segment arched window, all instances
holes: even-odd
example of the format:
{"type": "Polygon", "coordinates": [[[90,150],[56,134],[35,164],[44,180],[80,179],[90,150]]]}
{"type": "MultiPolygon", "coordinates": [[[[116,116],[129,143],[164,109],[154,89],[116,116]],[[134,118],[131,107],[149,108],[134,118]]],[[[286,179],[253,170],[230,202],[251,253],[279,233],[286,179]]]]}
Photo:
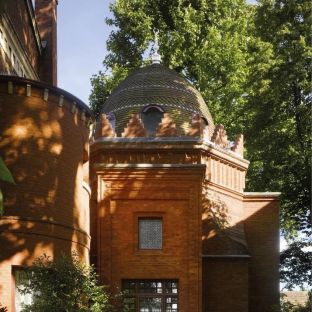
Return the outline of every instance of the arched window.
{"type": "Polygon", "coordinates": [[[204,128],[207,126],[208,126],[208,122],[206,118],[205,117],[201,117],[202,124],[204,128]]]}
{"type": "Polygon", "coordinates": [[[110,112],[107,116],[107,118],[111,125],[112,129],[116,130],[115,129],[116,125],[116,117],[114,113],[110,112]]]}
{"type": "Polygon", "coordinates": [[[158,126],[162,119],[164,114],[164,110],[160,107],[155,105],[149,105],[142,110],[141,115],[145,130],[146,130],[149,136],[151,136],[155,135],[156,129],[157,131],[158,126]]]}

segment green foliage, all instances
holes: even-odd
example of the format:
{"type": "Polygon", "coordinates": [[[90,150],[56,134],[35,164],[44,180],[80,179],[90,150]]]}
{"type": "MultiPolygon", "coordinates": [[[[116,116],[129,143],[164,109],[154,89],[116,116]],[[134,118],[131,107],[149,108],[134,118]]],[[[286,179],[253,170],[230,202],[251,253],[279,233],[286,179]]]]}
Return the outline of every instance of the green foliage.
{"type": "Polygon", "coordinates": [[[307,261],[311,261],[311,253],[305,248],[310,242],[303,237],[311,237],[311,112],[311,36],[310,28],[312,3],[306,0],[297,1],[293,0],[262,0],[257,7],[255,18],[254,45],[251,52],[253,56],[250,60],[251,78],[248,86],[250,90],[246,107],[246,113],[249,121],[245,129],[247,157],[251,162],[247,177],[248,181],[247,186],[248,190],[268,191],[272,190],[281,192],[281,226],[282,232],[290,245],[281,255],[281,281],[285,283],[288,288],[292,288],[293,284],[302,286],[311,279],[311,269],[307,261]]]}
{"type": "MultiPolygon", "coordinates": [[[[278,191],[282,192],[281,203],[281,230],[290,243],[299,240],[297,235],[300,231],[307,236],[311,235],[311,183],[310,179],[311,165],[311,41],[311,0],[262,0],[255,6],[246,4],[245,0],[117,0],[110,6],[114,17],[107,20],[107,24],[114,27],[107,42],[108,54],[103,62],[105,71],[93,76],[92,81],[93,88],[90,100],[92,109],[98,113],[112,90],[130,71],[149,62],[144,60],[144,54],[153,38],[153,29],[159,30],[160,48],[163,64],[180,72],[197,87],[202,94],[216,122],[224,124],[231,139],[238,132],[244,132],[246,143],[246,156],[251,162],[247,177],[247,191],[278,191]]],[[[289,254],[285,253],[283,257],[285,272],[292,272],[287,257],[294,257],[301,263],[299,249],[291,248],[289,254]]],[[[308,275],[292,279],[295,283],[306,279],[308,275]]],[[[304,270],[294,270],[304,275],[304,270]]]]}
{"type": "MultiPolygon", "coordinates": [[[[2,181],[15,184],[14,180],[9,170],[5,164],[3,160],[0,155],[0,182],[2,179],[2,181]]],[[[3,194],[0,186],[0,216],[2,215],[4,211],[3,202],[3,194]]]]}
{"type": "Polygon", "coordinates": [[[77,255],[73,254],[72,259],[68,258],[63,255],[54,261],[50,257],[43,255],[34,262],[33,266],[27,269],[27,277],[22,284],[24,293],[29,293],[33,294],[33,302],[29,305],[24,305],[23,312],[108,312],[117,311],[111,303],[112,298],[108,293],[103,286],[99,286],[93,268],[79,262],[77,255]]]}
{"type": "Polygon", "coordinates": [[[310,209],[311,195],[310,171],[311,167],[311,125],[310,121],[311,111],[311,68],[309,60],[311,56],[311,36],[310,32],[311,18],[311,2],[306,0],[299,1],[287,0],[280,1],[262,0],[257,8],[255,19],[255,36],[257,43],[254,47],[254,57],[249,64],[252,72],[249,88],[248,103],[246,110],[249,122],[245,130],[247,142],[247,151],[251,164],[248,174],[248,180],[247,189],[252,190],[266,191],[273,190],[282,192],[281,224],[284,235],[288,238],[295,237],[298,231],[303,231],[307,234],[311,234],[311,213],[310,209]]]}
{"type": "Polygon", "coordinates": [[[112,70],[112,75],[105,74],[101,72],[97,75],[92,75],[91,82],[93,90],[89,98],[90,102],[90,106],[96,117],[98,116],[100,112],[103,105],[113,89],[117,86],[119,82],[126,78],[129,72],[126,68],[121,67],[117,67],[112,70]]]}
{"type": "Polygon", "coordinates": [[[309,285],[312,280],[312,252],[311,248],[312,244],[312,239],[308,238],[304,239],[303,238],[299,241],[295,241],[290,244],[288,248],[281,252],[281,264],[280,277],[285,285],[284,287],[291,290],[294,288],[294,285],[309,285]]]}
{"type": "Polygon", "coordinates": [[[15,183],[13,178],[10,172],[4,162],[2,158],[0,156],[0,180],[10,183],[15,183]]]}

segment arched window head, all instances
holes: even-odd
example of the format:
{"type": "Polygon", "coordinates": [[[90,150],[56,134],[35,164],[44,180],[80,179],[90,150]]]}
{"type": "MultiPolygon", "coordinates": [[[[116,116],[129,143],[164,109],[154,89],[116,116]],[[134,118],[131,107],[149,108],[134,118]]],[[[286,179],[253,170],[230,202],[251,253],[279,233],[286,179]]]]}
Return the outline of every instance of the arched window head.
{"type": "Polygon", "coordinates": [[[205,117],[201,117],[201,121],[204,128],[207,126],[208,126],[209,123],[208,122],[206,118],[205,117]]]}
{"type": "Polygon", "coordinates": [[[192,122],[200,121],[199,120],[198,120],[200,116],[200,119],[201,124],[204,130],[205,127],[209,125],[208,121],[205,117],[201,116],[198,114],[194,114],[192,117],[192,122]]]}
{"type": "Polygon", "coordinates": [[[141,114],[141,118],[143,122],[145,130],[146,130],[149,136],[151,136],[155,135],[157,129],[162,119],[164,114],[164,110],[160,107],[156,105],[149,105],[142,110],[141,114]]]}

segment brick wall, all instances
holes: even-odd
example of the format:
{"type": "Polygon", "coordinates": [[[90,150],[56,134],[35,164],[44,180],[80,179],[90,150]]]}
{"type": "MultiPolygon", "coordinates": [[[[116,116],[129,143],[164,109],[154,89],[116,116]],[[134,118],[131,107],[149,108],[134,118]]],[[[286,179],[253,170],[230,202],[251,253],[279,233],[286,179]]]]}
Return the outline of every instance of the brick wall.
{"type": "MultiPolygon", "coordinates": [[[[97,176],[97,190],[94,190],[93,195],[97,194],[97,207],[98,215],[96,215],[97,231],[97,260],[101,281],[108,283],[115,287],[120,287],[122,279],[171,279],[179,281],[179,311],[184,312],[195,311],[201,311],[201,265],[200,256],[201,252],[200,237],[201,230],[200,217],[200,194],[202,173],[203,167],[191,167],[189,168],[148,168],[144,169],[126,168],[118,170],[99,168],[95,169],[97,176]],[[138,245],[138,217],[161,217],[163,221],[163,248],[159,250],[139,250],[138,245]]],[[[95,168],[96,159],[92,159],[95,168]]]]}
{"type": "Polygon", "coordinates": [[[247,243],[251,258],[249,262],[249,301],[250,311],[257,312],[270,312],[273,306],[279,305],[279,201],[277,196],[266,195],[264,193],[260,195],[245,195],[245,219],[244,223],[247,243]]]}
{"type": "Polygon", "coordinates": [[[242,312],[255,311],[253,310],[248,310],[248,259],[222,258],[204,258],[203,261],[203,312],[242,312]]]}
{"type": "Polygon", "coordinates": [[[39,69],[39,57],[40,57],[38,48],[32,24],[29,13],[27,9],[26,1],[16,0],[10,0],[6,2],[6,12],[9,18],[13,25],[14,31],[17,35],[20,42],[35,71],[38,73],[39,69]]]}
{"type": "Polygon", "coordinates": [[[36,19],[41,39],[41,40],[45,42],[45,46],[43,49],[40,61],[39,72],[40,80],[46,82],[55,86],[57,85],[57,6],[58,0],[35,0],[35,7],[36,19]]]}

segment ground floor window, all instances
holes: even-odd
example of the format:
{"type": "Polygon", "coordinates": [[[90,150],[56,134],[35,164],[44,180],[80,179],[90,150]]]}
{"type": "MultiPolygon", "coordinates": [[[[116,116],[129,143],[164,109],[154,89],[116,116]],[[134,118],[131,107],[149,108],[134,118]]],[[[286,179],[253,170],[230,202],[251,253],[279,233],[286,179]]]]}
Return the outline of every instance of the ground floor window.
{"type": "Polygon", "coordinates": [[[125,293],[124,303],[130,312],[178,312],[178,282],[175,280],[123,280],[122,286],[125,293]]]}
{"type": "Polygon", "coordinates": [[[15,312],[20,312],[24,306],[24,305],[31,304],[32,302],[32,294],[26,294],[23,292],[24,288],[23,284],[26,282],[27,283],[29,282],[28,277],[26,273],[23,269],[14,269],[13,274],[14,272],[15,290],[15,312]]]}

